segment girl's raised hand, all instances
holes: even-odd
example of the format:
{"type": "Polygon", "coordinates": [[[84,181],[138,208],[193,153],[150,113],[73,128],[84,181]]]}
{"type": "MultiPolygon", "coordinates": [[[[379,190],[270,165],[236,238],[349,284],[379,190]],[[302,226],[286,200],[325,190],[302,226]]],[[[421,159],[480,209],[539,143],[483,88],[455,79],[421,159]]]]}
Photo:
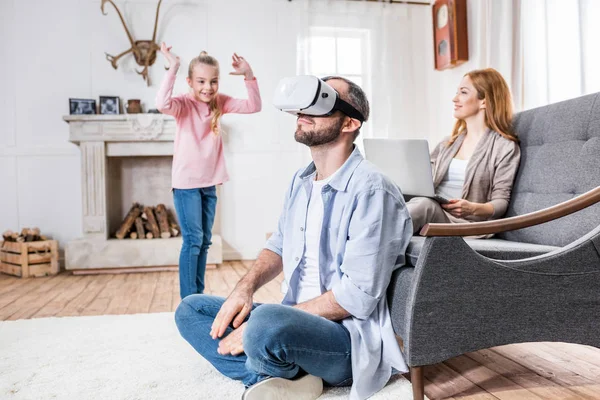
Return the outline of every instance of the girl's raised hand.
{"type": "Polygon", "coordinates": [[[172,46],[167,46],[164,41],[162,42],[160,50],[161,52],[165,57],[169,63],[169,67],[178,66],[179,66],[180,62],[180,58],[171,52],[171,50],[172,46]]]}
{"type": "Polygon", "coordinates": [[[246,80],[252,80],[254,77],[253,72],[249,64],[242,56],[238,56],[235,52],[232,57],[232,67],[234,68],[234,72],[230,72],[230,75],[244,75],[246,80]]]}

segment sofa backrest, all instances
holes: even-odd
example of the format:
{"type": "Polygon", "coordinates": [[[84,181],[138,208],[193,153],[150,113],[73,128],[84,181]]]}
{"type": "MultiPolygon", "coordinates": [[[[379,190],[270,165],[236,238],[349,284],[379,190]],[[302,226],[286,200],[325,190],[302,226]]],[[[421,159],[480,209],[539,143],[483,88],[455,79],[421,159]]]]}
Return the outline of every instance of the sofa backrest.
{"type": "MultiPolygon", "coordinates": [[[[600,185],[600,92],[522,112],[516,115],[514,122],[515,130],[520,139],[521,153],[521,161],[506,217],[521,215],[548,207],[573,198],[600,185]]],[[[547,245],[563,246],[579,238],[600,225],[600,203],[573,214],[541,225],[519,230],[499,234],[498,237],[509,240],[547,245]]]]}

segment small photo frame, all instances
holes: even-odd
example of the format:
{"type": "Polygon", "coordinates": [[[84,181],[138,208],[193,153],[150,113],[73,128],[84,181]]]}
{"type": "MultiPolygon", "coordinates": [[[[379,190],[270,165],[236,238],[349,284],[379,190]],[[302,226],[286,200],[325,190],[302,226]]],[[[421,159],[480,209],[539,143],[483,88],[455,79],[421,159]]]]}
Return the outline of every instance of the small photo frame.
{"type": "Polygon", "coordinates": [[[115,96],[100,96],[99,100],[100,110],[100,114],[120,114],[120,104],[119,97],[115,96]]]}
{"type": "Polygon", "coordinates": [[[94,99],[90,99],[70,98],[69,100],[70,114],[73,115],[96,114],[96,102],[94,99]]]}

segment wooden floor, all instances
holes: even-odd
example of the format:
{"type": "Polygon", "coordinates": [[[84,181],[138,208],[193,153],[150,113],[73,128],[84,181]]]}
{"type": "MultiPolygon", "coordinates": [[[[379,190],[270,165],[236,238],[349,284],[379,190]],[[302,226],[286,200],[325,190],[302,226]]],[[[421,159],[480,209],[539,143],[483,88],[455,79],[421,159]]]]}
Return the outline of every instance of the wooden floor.
{"type": "MultiPolygon", "coordinates": [[[[530,343],[504,346],[476,352],[454,358],[443,363],[425,368],[426,387],[424,392],[432,399],[577,399],[600,399],[600,350],[586,346],[557,343],[530,343]]],[[[0,320],[12,320],[44,317],[144,313],[174,311],[179,302],[178,272],[152,272],[148,273],[76,276],[65,273],[52,277],[21,279],[0,273],[0,320]]],[[[207,288],[204,292],[225,297],[253,263],[246,261],[226,262],[217,269],[206,271],[207,288]]],[[[282,298],[279,288],[282,276],[259,290],[254,299],[259,302],[279,302],[282,298]]]]}

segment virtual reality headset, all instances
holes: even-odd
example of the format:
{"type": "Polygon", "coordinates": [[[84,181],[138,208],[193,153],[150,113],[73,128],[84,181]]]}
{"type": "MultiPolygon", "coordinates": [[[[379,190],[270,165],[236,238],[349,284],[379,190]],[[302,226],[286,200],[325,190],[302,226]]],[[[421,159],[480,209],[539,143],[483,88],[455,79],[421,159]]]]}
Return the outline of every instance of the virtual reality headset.
{"type": "Polygon", "coordinates": [[[275,91],[273,102],[276,108],[294,115],[301,114],[312,116],[328,116],[337,111],[341,111],[345,115],[358,120],[362,123],[365,119],[363,115],[351,105],[340,98],[339,93],[323,80],[315,76],[304,75],[304,76],[289,77],[281,79],[275,91]]]}

